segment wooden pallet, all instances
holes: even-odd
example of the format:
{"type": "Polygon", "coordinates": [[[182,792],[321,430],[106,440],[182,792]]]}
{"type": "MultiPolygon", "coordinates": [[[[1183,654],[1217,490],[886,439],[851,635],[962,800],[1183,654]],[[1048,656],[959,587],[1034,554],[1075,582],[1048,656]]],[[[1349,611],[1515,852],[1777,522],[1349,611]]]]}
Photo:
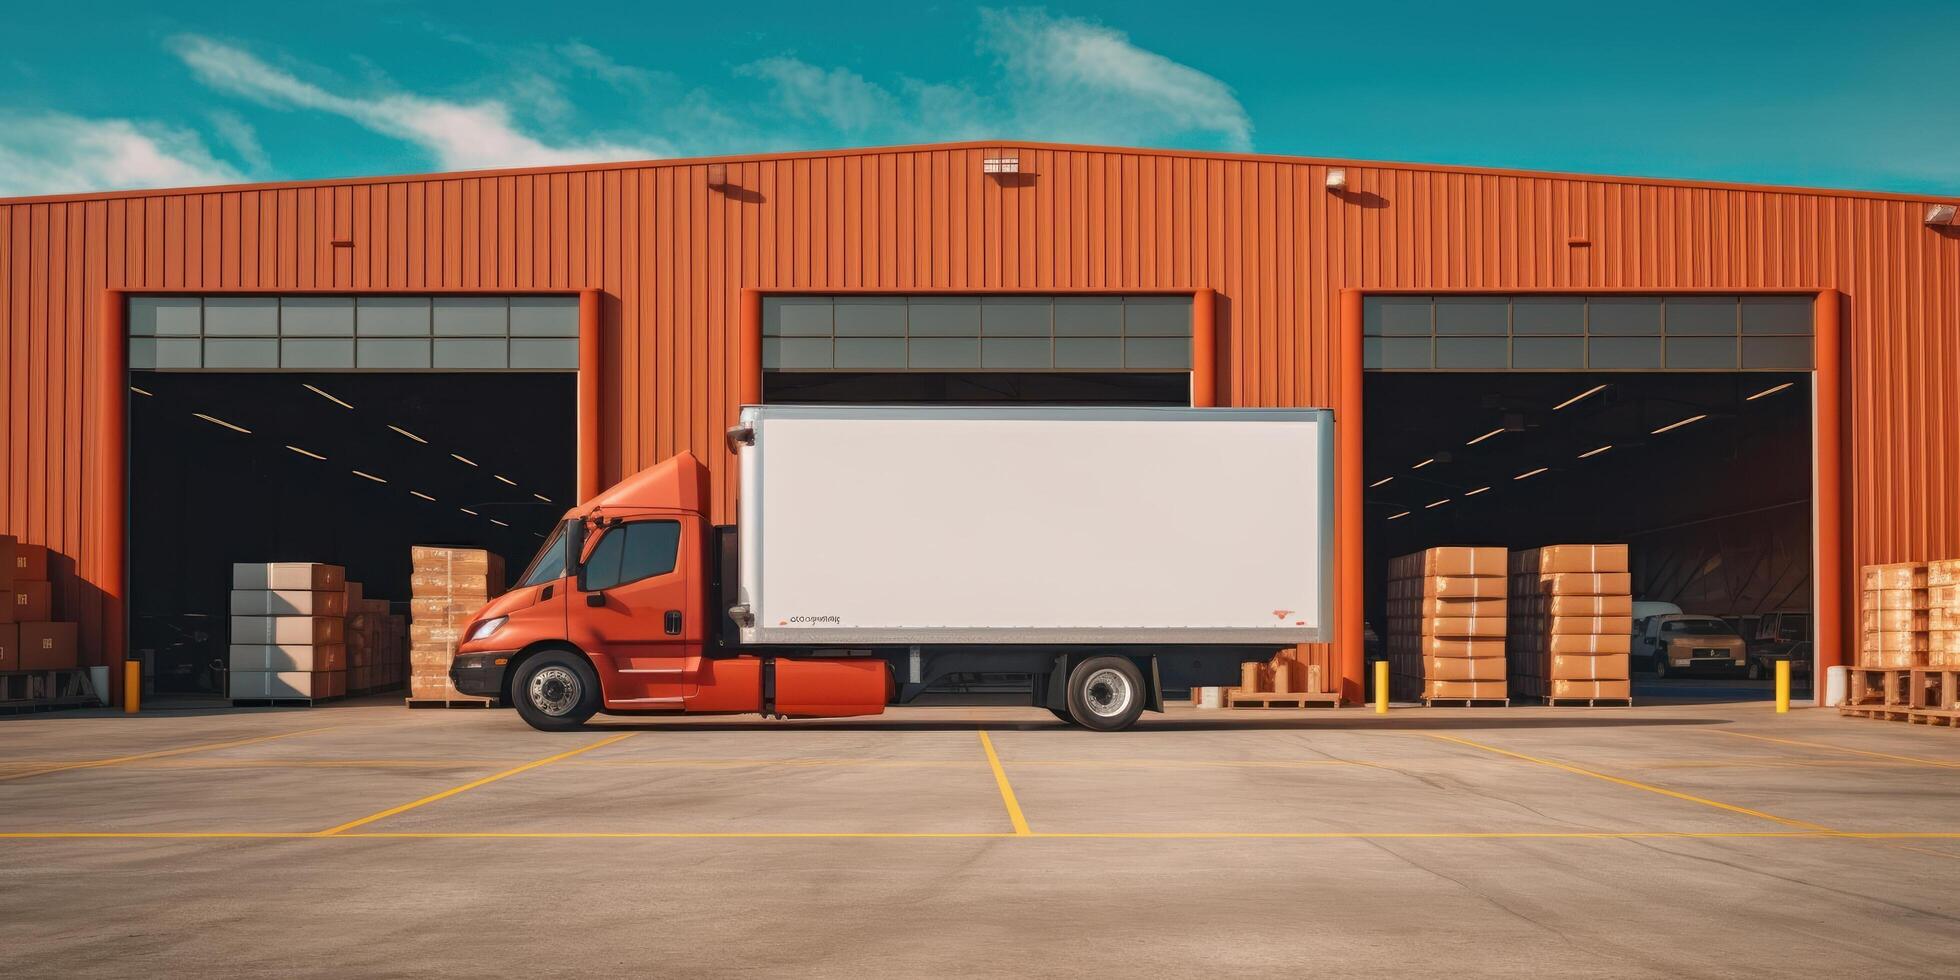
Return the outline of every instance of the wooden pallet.
{"type": "Polygon", "coordinates": [[[404,698],[405,705],[411,709],[424,708],[489,708],[501,706],[499,702],[483,699],[461,699],[415,698],[404,698]]]}
{"type": "Polygon", "coordinates": [[[1914,670],[1907,668],[1886,669],[1852,668],[1848,672],[1848,691],[1845,706],[1879,706],[1906,707],[1910,704],[1914,670]]]}
{"type": "Polygon", "coordinates": [[[1941,711],[1960,711],[1960,668],[1944,667],[1911,668],[1906,693],[1908,707],[1912,708],[1941,711]]]}
{"type": "Polygon", "coordinates": [[[1510,703],[1510,698],[1434,698],[1424,695],[1421,699],[1427,707],[1461,707],[1465,708],[1486,707],[1508,707],[1510,703]]]}
{"type": "Polygon", "coordinates": [[[1845,704],[1840,706],[1841,716],[1893,721],[1909,721],[1913,710],[1903,705],[1866,704],[1862,705],[1845,704]]]}
{"type": "Polygon", "coordinates": [[[1229,689],[1225,694],[1226,708],[1304,708],[1317,705],[1337,708],[1341,706],[1340,696],[1335,693],[1296,693],[1244,692],[1229,689]]]}
{"type": "Polygon", "coordinates": [[[1545,706],[1606,707],[1631,707],[1633,699],[1629,697],[1621,698],[1591,698],[1551,697],[1547,696],[1540,699],[1545,706]]]}
{"type": "Polygon", "coordinates": [[[1936,727],[1960,728],[1960,710],[1914,710],[1909,712],[1906,720],[1910,724],[1919,724],[1936,727]]]}

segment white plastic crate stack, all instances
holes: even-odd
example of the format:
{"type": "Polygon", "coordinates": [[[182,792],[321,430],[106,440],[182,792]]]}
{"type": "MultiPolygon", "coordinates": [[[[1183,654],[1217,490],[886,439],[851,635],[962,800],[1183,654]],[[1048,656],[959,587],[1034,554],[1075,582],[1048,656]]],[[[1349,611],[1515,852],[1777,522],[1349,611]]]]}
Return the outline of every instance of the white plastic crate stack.
{"type": "Polygon", "coordinates": [[[238,563],[233,565],[233,589],[230,600],[230,698],[235,702],[294,700],[317,701],[346,695],[345,618],[348,610],[344,571],[340,566],[311,563],[238,563]]]}

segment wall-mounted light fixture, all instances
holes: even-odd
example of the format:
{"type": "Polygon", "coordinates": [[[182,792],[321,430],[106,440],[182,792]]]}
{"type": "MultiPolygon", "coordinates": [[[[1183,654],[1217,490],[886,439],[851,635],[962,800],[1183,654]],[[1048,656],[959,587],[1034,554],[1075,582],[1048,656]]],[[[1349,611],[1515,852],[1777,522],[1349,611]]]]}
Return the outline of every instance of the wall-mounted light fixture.
{"type": "Polygon", "coordinates": [[[1330,168],[1327,173],[1325,180],[1326,190],[1338,192],[1345,191],[1348,187],[1348,176],[1345,168],[1330,168]]]}
{"type": "Polygon", "coordinates": [[[1952,204],[1936,204],[1930,206],[1925,216],[1924,223],[1929,226],[1948,226],[1956,224],[1956,206],[1952,204]]]}
{"type": "Polygon", "coordinates": [[[707,164],[706,175],[707,184],[710,188],[719,189],[729,186],[727,165],[720,163],[707,164]]]}
{"type": "Polygon", "coordinates": [[[1017,174],[1021,172],[1021,162],[1017,151],[997,150],[982,158],[983,174],[1017,174]]]}

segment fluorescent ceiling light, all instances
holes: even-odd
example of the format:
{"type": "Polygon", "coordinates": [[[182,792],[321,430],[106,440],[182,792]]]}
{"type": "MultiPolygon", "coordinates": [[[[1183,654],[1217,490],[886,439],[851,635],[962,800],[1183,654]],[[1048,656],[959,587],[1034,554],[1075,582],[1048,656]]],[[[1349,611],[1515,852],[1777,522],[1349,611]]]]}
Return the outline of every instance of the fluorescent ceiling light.
{"type": "Polygon", "coordinates": [[[353,475],[378,483],[387,483],[388,481],[383,478],[358,470],[352,470],[353,475]]]}
{"type": "Polygon", "coordinates": [[[411,490],[411,495],[430,502],[435,502],[436,498],[419,491],[411,490]]]}
{"type": "Polygon", "coordinates": [[[1390,482],[1395,478],[1391,476],[1392,477],[1387,477],[1369,484],[1369,488],[1377,488],[1390,482]]]}
{"type": "Polygon", "coordinates": [[[1653,430],[1650,434],[1661,434],[1706,418],[1706,414],[1697,414],[1653,430]]]}
{"type": "Polygon", "coordinates": [[[1409,516],[1411,512],[1407,511],[1404,511],[1390,516],[1386,520],[1393,520],[1403,518],[1409,516]]]}
{"type": "Polygon", "coordinates": [[[1524,479],[1548,472],[1549,467],[1541,467],[1519,474],[1512,479],[1516,480],[1520,480],[1524,479]]]}
{"type": "Polygon", "coordinates": [[[309,384],[303,383],[303,387],[314,393],[347,409],[353,409],[352,405],[315,386],[309,384]]]}
{"type": "Polygon", "coordinates": [[[1588,451],[1580,454],[1577,458],[1584,459],[1600,454],[1613,448],[1613,444],[1606,444],[1588,451]]]}
{"type": "Polygon", "coordinates": [[[1451,502],[1451,498],[1444,498],[1425,505],[1425,509],[1431,509],[1451,502]]]}
{"type": "Polygon", "coordinates": [[[1504,427],[1500,427],[1470,440],[1465,445],[1474,445],[1479,443],[1505,431],[1504,427]]]}
{"type": "Polygon", "coordinates": [[[458,508],[463,513],[472,516],[480,516],[479,513],[468,508],[458,508]]]}
{"type": "Polygon", "coordinates": [[[129,390],[140,395],[148,397],[154,397],[153,393],[135,385],[130,385],[129,390]]]}
{"type": "Polygon", "coordinates": [[[1795,382],[1786,382],[1748,396],[1745,401],[1752,401],[1780,392],[1793,386],[1795,382]]]}
{"type": "Polygon", "coordinates": [[[1483,493],[1491,489],[1489,486],[1482,486],[1466,492],[1464,494],[1465,497],[1472,496],[1483,493]]]}
{"type": "Polygon", "coordinates": [[[1428,458],[1411,467],[1418,470],[1434,463],[1436,458],[1428,458]]]}
{"type": "Polygon", "coordinates": [[[490,522],[499,526],[508,528],[510,525],[502,521],[495,519],[490,519],[490,522]]]}
{"type": "Polygon", "coordinates": [[[1604,389],[1607,385],[1601,384],[1564,401],[1553,407],[1555,411],[1560,410],[1586,398],[1604,389]]]}
{"type": "Polygon", "coordinates": [[[318,460],[326,460],[325,456],[291,445],[285,447],[296,453],[318,460]]]}
{"type": "Polygon", "coordinates": [[[546,503],[550,503],[554,502],[550,498],[538,493],[533,493],[534,498],[546,503]]]}
{"type": "Polygon", "coordinates": [[[393,424],[389,424],[388,428],[412,440],[422,444],[427,444],[427,440],[414,433],[393,424]]]}
{"type": "Polygon", "coordinates": [[[213,424],[244,434],[251,434],[251,430],[212,416],[201,413],[192,413],[195,417],[213,424]]]}
{"type": "Polygon", "coordinates": [[[500,474],[494,474],[496,479],[510,486],[517,486],[516,482],[500,474]]]}
{"type": "Polygon", "coordinates": [[[474,467],[479,465],[472,460],[471,460],[463,456],[453,453],[451,453],[452,458],[467,465],[474,467]]]}

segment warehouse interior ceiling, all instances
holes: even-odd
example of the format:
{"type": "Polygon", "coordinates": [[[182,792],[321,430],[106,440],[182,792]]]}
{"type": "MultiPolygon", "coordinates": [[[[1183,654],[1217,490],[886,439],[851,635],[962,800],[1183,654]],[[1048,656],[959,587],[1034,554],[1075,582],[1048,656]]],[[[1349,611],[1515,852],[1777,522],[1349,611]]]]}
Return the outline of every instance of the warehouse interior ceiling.
{"type": "Polygon", "coordinates": [[[1169,405],[1190,405],[1190,376],[1188,372],[1087,372],[1083,373],[1013,372],[938,373],[934,372],[768,372],[764,373],[764,401],[773,404],[908,404],[1169,405]]]}
{"type": "Polygon", "coordinates": [[[1675,602],[1688,612],[1734,617],[1810,608],[1812,427],[1810,375],[1763,373],[1368,373],[1364,386],[1368,618],[1383,622],[1381,583],[1389,557],[1439,545],[1495,545],[1518,549],[1553,543],[1626,542],[1631,545],[1634,599],[1675,602]]]}
{"type": "Polygon", "coordinates": [[[232,562],[309,561],[342,565],[368,596],[404,603],[409,598],[410,545],[443,544],[486,548],[503,556],[512,575],[521,571],[576,491],[576,375],[565,373],[131,373],[130,406],[130,579],[132,650],[153,650],[158,693],[216,693],[209,663],[223,659],[232,562]]]}

